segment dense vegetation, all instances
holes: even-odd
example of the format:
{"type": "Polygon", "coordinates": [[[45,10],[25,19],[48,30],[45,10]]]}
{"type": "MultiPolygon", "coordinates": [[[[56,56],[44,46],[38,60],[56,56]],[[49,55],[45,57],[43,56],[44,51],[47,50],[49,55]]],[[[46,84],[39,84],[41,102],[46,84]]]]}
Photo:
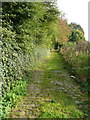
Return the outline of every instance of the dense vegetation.
{"type": "Polygon", "coordinates": [[[42,118],[54,118],[52,119],[61,118],[81,118],[81,119],[88,116],[88,111],[87,107],[88,95],[85,93],[82,94],[82,93],[78,85],[76,85],[76,83],[70,76],[67,69],[64,68],[67,66],[62,56],[57,52],[51,52],[50,54],[38,68],[38,69],[35,70],[32,75],[32,79],[29,82],[27,89],[27,96],[20,97],[15,107],[13,107],[11,112],[10,115],[11,118],[34,118],[38,119],[42,118]]]}
{"type": "Polygon", "coordinates": [[[84,32],[81,26],[76,24],[77,23],[72,23],[69,25],[71,28],[71,35],[69,37],[69,41],[77,42],[80,41],[84,41],[84,39],[85,41],[84,32]]]}
{"type": "Polygon", "coordinates": [[[15,103],[16,97],[19,93],[19,95],[25,94],[22,90],[21,88],[25,89],[24,88],[27,81],[22,82],[22,78],[26,73],[26,75],[31,73],[29,72],[36,67],[38,62],[40,62],[45,56],[49,54],[49,50],[52,44],[53,40],[53,38],[56,38],[54,32],[54,31],[51,26],[53,25],[54,26],[56,25],[58,21],[57,17],[59,13],[57,9],[53,3],[35,3],[31,2],[27,3],[21,3],[17,2],[13,3],[6,2],[8,3],[2,3],[2,12],[3,20],[2,27],[3,25],[2,32],[2,39],[1,43],[2,47],[2,59],[1,57],[2,63],[2,74],[3,78],[2,89],[3,94],[2,95],[2,115],[4,118],[7,113],[8,113],[10,105],[11,106],[15,103]],[[40,45],[40,47],[37,46],[40,45]],[[18,93],[17,91],[18,88],[18,93]]]}
{"type": "Polygon", "coordinates": [[[64,45],[61,49],[60,52],[64,58],[65,60],[66,61],[67,61],[72,68],[72,70],[70,67],[70,69],[72,72],[72,74],[78,77],[78,82],[80,82],[83,87],[82,88],[83,91],[88,91],[90,90],[89,87],[90,89],[89,81],[90,77],[89,76],[89,72],[90,70],[88,58],[90,57],[90,48],[89,50],[90,43],[89,43],[86,41],[80,41],[77,43],[78,44],[69,42],[65,44],[64,45]]]}
{"type": "Polygon", "coordinates": [[[61,52],[64,57],[70,64],[75,65],[75,70],[77,67],[77,65],[81,65],[78,67],[82,67],[86,68],[81,71],[80,69],[76,72],[79,77],[83,79],[87,79],[86,77],[88,76],[86,71],[88,67],[87,59],[89,51],[86,47],[87,46],[87,42],[85,42],[84,33],[82,28],[78,25],[74,24],[68,25],[66,20],[58,17],[62,13],[60,13],[57,8],[55,3],[49,2],[7,2],[3,2],[2,5],[2,41],[0,41],[2,56],[1,55],[2,75],[2,100],[1,98],[2,109],[1,116],[5,118],[10,110],[11,107],[15,105],[17,98],[26,94],[25,90],[27,86],[28,82],[27,76],[31,76],[32,72],[35,68],[39,66],[40,62],[48,55],[49,55],[51,49],[55,48],[56,45],[58,50],[60,48],[59,47],[63,45],[61,52]],[[74,41],[72,42],[84,41],[77,44],[75,43],[67,43],[67,41],[74,41]],[[77,58],[78,64],[74,62],[77,58]],[[70,52],[74,52],[76,56],[75,57],[73,53],[70,52]],[[85,43],[85,48],[83,48],[83,47],[85,43]],[[84,60],[81,62],[82,58],[84,60]],[[67,55],[70,54],[70,56],[67,55]]]}

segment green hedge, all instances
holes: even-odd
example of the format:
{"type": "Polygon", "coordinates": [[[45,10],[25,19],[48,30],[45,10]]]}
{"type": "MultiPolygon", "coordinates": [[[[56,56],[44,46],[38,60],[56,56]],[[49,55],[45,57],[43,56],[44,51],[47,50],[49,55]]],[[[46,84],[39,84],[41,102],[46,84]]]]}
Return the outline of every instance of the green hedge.
{"type": "Polygon", "coordinates": [[[28,78],[23,81],[22,78],[29,75],[33,72],[31,71],[36,68],[39,64],[49,53],[49,49],[51,45],[52,38],[53,36],[55,37],[54,31],[51,26],[52,24],[55,25],[54,22],[56,22],[59,13],[54,3],[34,2],[3,2],[2,5],[2,41],[0,41],[1,51],[2,54],[1,59],[1,64],[2,86],[2,100],[1,98],[2,109],[1,115],[4,119],[8,114],[8,111],[10,111],[10,107],[15,103],[17,97],[15,96],[19,96],[18,91],[21,95],[25,95],[25,90],[27,85],[28,79],[27,81],[28,78]]]}

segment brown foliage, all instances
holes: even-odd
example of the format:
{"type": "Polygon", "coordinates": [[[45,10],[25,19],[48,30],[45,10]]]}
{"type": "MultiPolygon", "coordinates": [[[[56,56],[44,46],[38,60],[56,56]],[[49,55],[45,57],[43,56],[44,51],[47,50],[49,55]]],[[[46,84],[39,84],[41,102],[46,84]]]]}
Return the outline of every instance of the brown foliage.
{"type": "Polygon", "coordinates": [[[60,18],[59,27],[60,25],[60,39],[62,42],[63,43],[68,41],[68,36],[70,35],[71,29],[68,25],[66,20],[64,20],[60,18]]]}

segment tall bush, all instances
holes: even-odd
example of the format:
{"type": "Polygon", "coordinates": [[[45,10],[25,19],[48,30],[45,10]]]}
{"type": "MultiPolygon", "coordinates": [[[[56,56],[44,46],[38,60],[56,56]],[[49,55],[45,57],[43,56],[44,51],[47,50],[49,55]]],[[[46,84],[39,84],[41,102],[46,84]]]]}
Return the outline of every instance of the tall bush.
{"type": "Polygon", "coordinates": [[[84,32],[83,28],[79,25],[75,23],[72,23],[69,25],[71,29],[71,34],[69,36],[69,41],[76,42],[81,41],[85,41],[84,32]]]}

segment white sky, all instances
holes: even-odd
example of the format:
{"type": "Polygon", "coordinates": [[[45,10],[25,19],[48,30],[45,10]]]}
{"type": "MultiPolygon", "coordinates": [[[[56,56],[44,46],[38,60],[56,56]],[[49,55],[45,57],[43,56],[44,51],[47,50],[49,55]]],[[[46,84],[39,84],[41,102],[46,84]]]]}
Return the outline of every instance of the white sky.
{"type": "Polygon", "coordinates": [[[63,12],[64,14],[65,12],[65,18],[66,18],[68,23],[74,22],[78,24],[80,24],[83,29],[85,33],[85,37],[87,41],[88,39],[88,3],[90,0],[57,0],[57,3],[59,10],[63,12]]]}

